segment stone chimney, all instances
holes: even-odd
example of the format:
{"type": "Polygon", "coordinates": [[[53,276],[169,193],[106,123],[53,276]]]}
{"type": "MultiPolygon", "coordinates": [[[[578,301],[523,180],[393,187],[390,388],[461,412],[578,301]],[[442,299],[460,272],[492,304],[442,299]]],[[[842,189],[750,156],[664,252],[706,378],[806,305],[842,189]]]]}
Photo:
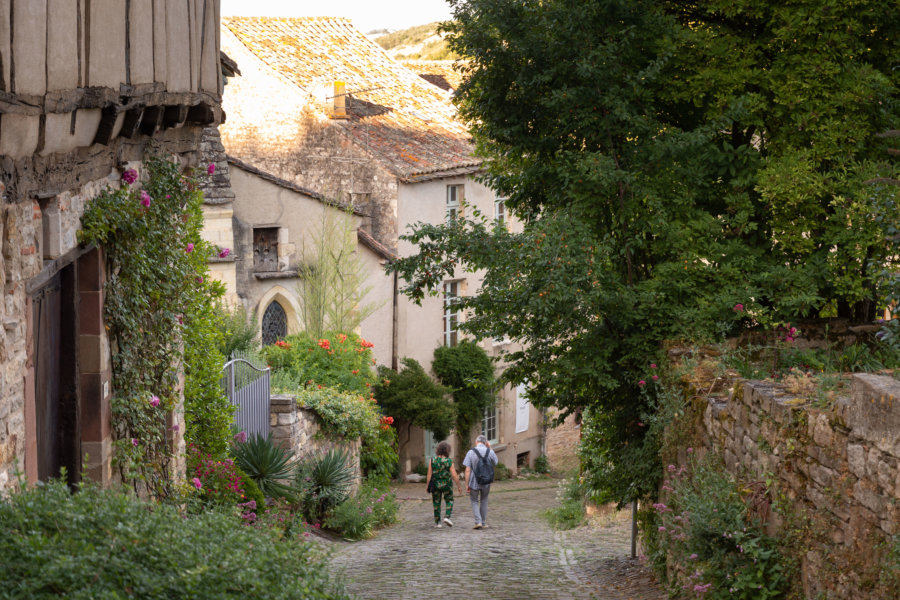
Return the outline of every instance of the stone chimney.
{"type": "Polygon", "coordinates": [[[347,119],[348,115],[346,109],[346,102],[347,98],[345,81],[335,81],[334,85],[333,104],[331,114],[331,119],[347,119]]]}

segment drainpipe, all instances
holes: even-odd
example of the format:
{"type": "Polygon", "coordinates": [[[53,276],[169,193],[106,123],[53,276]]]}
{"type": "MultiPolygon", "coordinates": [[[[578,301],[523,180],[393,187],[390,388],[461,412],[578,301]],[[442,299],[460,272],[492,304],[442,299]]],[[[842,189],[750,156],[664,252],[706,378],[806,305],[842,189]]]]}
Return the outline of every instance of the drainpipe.
{"type": "Polygon", "coordinates": [[[392,309],[392,347],[391,368],[395,371],[399,371],[398,346],[398,275],[397,271],[394,271],[393,276],[393,296],[392,300],[393,304],[392,309]]]}

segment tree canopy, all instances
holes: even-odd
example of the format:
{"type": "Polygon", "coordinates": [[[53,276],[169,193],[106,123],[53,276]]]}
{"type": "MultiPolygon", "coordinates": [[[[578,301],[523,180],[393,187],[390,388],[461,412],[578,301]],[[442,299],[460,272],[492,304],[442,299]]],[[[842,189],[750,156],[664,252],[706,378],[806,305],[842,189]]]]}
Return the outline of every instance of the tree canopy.
{"type": "Polygon", "coordinates": [[[399,372],[383,366],[379,368],[379,382],[375,388],[374,394],[383,412],[405,422],[408,427],[413,425],[432,431],[436,439],[443,439],[447,437],[456,417],[455,406],[444,397],[452,390],[435,383],[418,362],[410,358],[403,358],[401,362],[403,366],[399,372]]]}
{"type": "Polygon", "coordinates": [[[652,492],[656,485],[636,463],[648,456],[639,420],[653,400],[639,382],[647,379],[649,363],[658,362],[663,339],[716,337],[751,323],[835,315],[866,321],[897,291],[897,168],[883,132],[900,123],[900,12],[880,0],[817,0],[800,4],[757,0],[712,0],[704,3],[650,0],[451,0],[455,19],[445,26],[452,49],[470,60],[456,97],[461,116],[470,123],[478,153],[487,159],[485,179],[525,226],[513,234],[476,212],[443,226],[421,224],[405,237],[419,246],[419,253],[395,264],[413,298],[435,289],[459,267],[487,273],[479,293],[459,300],[470,316],[462,326],[477,337],[512,336],[525,348],[510,355],[506,380],[530,383],[530,400],[538,406],[558,405],[563,413],[587,407],[596,415],[598,450],[612,465],[596,483],[621,501],[652,492]]]}

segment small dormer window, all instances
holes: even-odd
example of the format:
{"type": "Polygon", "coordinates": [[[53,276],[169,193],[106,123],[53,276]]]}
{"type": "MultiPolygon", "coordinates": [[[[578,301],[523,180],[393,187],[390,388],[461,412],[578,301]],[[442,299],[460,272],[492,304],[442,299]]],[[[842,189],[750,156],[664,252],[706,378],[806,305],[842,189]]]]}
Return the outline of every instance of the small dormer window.
{"type": "Polygon", "coordinates": [[[506,216],[505,199],[501,198],[494,201],[494,216],[495,226],[504,227],[505,229],[506,223],[506,216]]]}

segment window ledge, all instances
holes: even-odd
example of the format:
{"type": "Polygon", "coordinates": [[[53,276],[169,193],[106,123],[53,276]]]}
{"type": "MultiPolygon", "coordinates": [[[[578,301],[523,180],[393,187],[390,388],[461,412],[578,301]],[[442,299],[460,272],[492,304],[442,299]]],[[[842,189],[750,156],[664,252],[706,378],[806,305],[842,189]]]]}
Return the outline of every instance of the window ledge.
{"type": "Polygon", "coordinates": [[[289,270],[287,271],[274,271],[270,272],[262,271],[253,272],[254,277],[261,280],[295,278],[299,277],[299,270],[289,270]]]}
{"type": "Polygon", "coordinates": [[[496,452],[494,453],[499,452],[505,450],[508,446],[507,442],[502,444],[498,444],[494,445],[493,443],[490,448],[496,452]]]}

